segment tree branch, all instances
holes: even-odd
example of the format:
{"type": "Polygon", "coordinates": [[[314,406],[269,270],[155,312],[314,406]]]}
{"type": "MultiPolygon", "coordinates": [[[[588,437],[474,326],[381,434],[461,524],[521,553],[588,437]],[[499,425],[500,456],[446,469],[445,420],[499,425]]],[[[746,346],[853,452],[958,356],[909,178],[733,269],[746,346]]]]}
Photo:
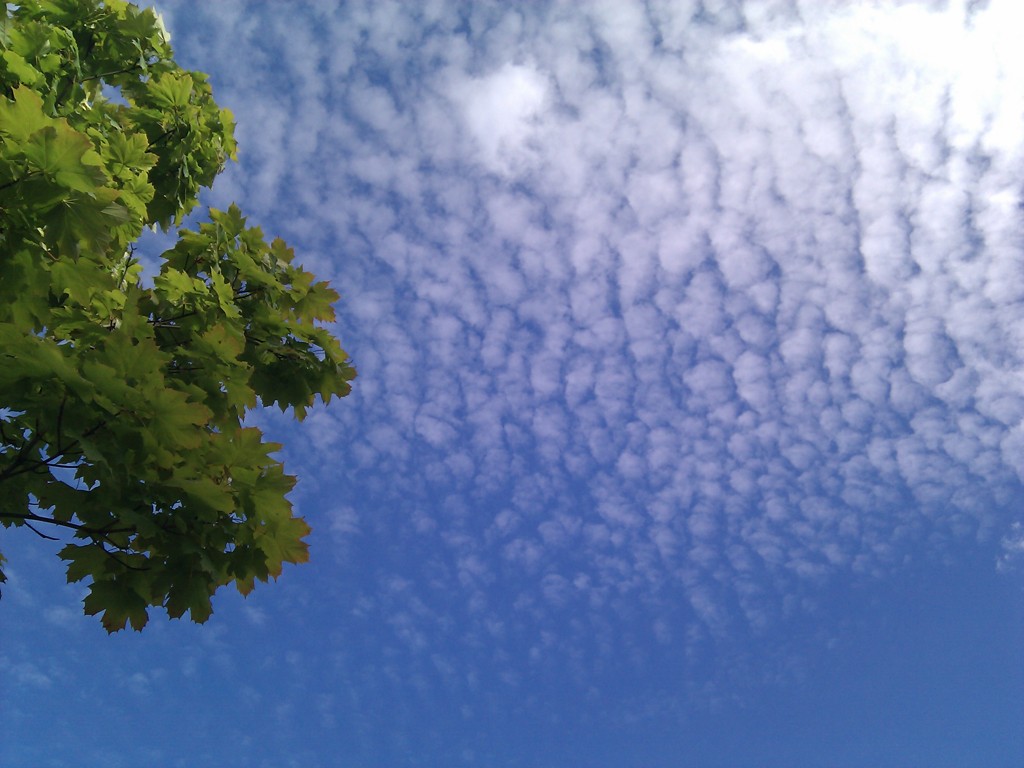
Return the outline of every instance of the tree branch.
{"type": "Polygon", "coordinates": [[[39,515],[32,513],[0,512],[0,519],[22,520],[31,528],[29,521],[50,524],[70,529],[91,536],[98,536],[106,538],[111,534],[122,533],[133,533],[136,529],[132,527],[115,529],[109,528],[101,529],[39,515]]]}
{"type": "Polygon", "coordinates": [[[81,83],[88,82],[94,80],[107,78],[114,75],[131,73],[133,72],[142,71],[142,68],[137,65],[133,65],[133,66],[121,69],[103,73],[100,73],[82,78],[81,83]]]}
{"type": "Polygon", "coordinates": [[[100,544],[100,549],[109,557],[123,567],[131,570],[140,571],[146,571],[150,569],[148,567],[136,566],[131,565],[118,558],[115,554],[104,547],[100,544]]]}
{"type": "Polygon", "coordinates": [[[40,537],[47,540],[54,541],[59,541],[58,537],[48,535],[43,533],[36,528],[29,522],[25,521],[26,526],[40,537]]]}

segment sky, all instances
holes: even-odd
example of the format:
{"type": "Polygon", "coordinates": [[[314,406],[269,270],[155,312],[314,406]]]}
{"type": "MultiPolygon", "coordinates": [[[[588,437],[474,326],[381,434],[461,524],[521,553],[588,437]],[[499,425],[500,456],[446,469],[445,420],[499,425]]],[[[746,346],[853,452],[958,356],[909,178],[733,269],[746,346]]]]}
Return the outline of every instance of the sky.
{"type": "MultiPolygon", "coordinates": [[[[166,0],[158,4],[182,65],[209,73],[218,102],[234,111],[241,153],[203,200],[216,208],[235,202],[269,235],[285,237],[306,267],[342,292],[336,329],[359,372],[352,394],[296,423],[278,411],[254,414],[299,482],[291,499],[313,527],[310,561],[244,599],[223,590],[203,627],[155,614],[144,631],[108,635],[80,609],[85,586],[65,584],[55,546],[20,530],[3,536],[9,580],[0,603],[0,764],[7,766],[456,766],[608,768],[1024,765],[1024,72],[1024,5],[1014,0],[671,0],[584,2],[289,2],[166,0]]],[[[155,255],[168,240],[154,235],[144,245],[155,255]]]]}

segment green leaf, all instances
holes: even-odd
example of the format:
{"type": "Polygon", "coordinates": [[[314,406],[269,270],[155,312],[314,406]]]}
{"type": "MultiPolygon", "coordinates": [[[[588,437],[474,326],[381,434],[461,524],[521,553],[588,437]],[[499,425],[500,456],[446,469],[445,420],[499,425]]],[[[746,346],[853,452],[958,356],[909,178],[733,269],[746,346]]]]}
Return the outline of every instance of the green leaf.
{"type": "MultiPolygon", "coordinates": [[[[147,287],[132,253],[142,228],[179,223],[236,151],[231,113],[216,106],[207,76],[177,67],[153,13],[120,0],[32,0],[10,4],[0,19],[0,252],[0,401],[13,415],[0,431],[0,507],[15,514],[29,511],[75,529],[74,542],[59,549],[70,582],[91,581],[84,608],[111,632],[147,624],[149,606],[202,622],[210,616],[215,589],[233,581],[243,593],[308,557],[308,524],[294,515],[288,498],[295,481],[271,455],[280,447],[243,425],[248,409],[276,402],[300,420],[316,398],[347,393],[354,372],[339,342],[319,323],[332,321],[336,292],[294,263],[294,252],[280,239],[267,243],[236,206],[210,213],[197,231],[181,230],[176,245],[161,256],[160,274],[147,287]],[[117,103],[103,96],[112,88],[125,98],[117,103]]],[[[6,517],[0,523],[16,529],[25,518],[6,517]]]]}
{"type": "Polygon", "coordinates": [[[201,477],[197,478],[175,478],[168,481],[168,485],[180,489],[191,501],[196,502],[209,509],[217,512],[230,513],[234,508],[234,501],[230,489],[208,477],[201,477]]]}
{"type": "Polygon", "coordinates": [[[33,133],[24,144],[22,151],[31,165],[66,188],[92,194],[107,181],[88,137],[66,126],[48,126],[33,133]]]}
{"type": "Polygon", "coordinates": [[[225,279],[219,270],[214,270],[210,277],[212,286],[222,311],[227,318],[232,319],[240,317],[240,312],[235,303],[234,291],[225,279]]]}
{"type": "Polygon", "coordinates": [[[187,571],[175,574],[174,582],[169,592],[166,609],[170,618],[180,618],[187,610],[195,623],[205,623],[213,611],[210,598],[216,585],[212,584],[208,574],[198,571],[187,571]]]}
{"type": "Polygon", "coordinates": [[[67,582],[71,583],[79,581],[87,577],[91,577],[95,580],[101,578],[111,560],[111,556],[98,545],[81,545],[67,544],[57,555],[69,563],[67,570],[67,582]]]}
{"type": "Polygon", "coordinates": [[[149,89],[150,94],[155,104],[164,109],[184,108],[188,106],[193,89],[193,79],[188,73],[166,75],[152,82],[149,89]]]}
{"type": "Polygon", "coordinates": [[[47,243],[57,247],[64,256],[78,257],[81,245],[91,249],[100,249],[107,245],[113,237],[113,229],[126,221],[129,217],[124,208],[114,203],[118,196],[116,191],[104,188],[87,195],[76,192],[67,193],[57,205],[39,216],[40,222],[44,226],[47,243]]]}
{"type": "Polygon", "coordinates": [[[312,531],[303,519],[290,516],[287,520],[277,522],[261,530],[257,542],[267,557],[267,565],[270,575],[276,578],[282,573],[282,563],[300,564],[309,561],[308,544],[302,539],[312,531]]]}
{"type": "Polygon", "coordinates": [[[90,592],[84,600],[84,610],[87,615],[95,615],[101,613],[101,624],[110,633],[121,631],[130,620],[132,628],[140,632],[148,621],[148,614],[146,609],[147,601],[127,583],[123,580],[115,581],[95,581],[90,587],[90,592]]]}
{"type": "Polygon", "coordinates": [[[0,100],[0,133],[19,143],[23,143],[34,133],[39,130],[52,125],[55,121],[44,113],[42,100],[37,93],[23,85],[15,88],[12,100],[0,100]]]}
{"type": "Polygon", "coordinates": [[[129,135],[121,133],[113,133],[108,137],[106,151],[106,155],[109,159],[111,171],[116,174],[123,174],[127,172],[136,172],[150,169],[155,163],[158,157],[148,151],[149,142],[144,133],[136,133],[129,135]]]}
{"type": "Polygon", "coordinates": [[[27,63],[23,57],[14,51],[5,51],[2,56],[7,71],[14,75],[23,84],[27,86],[34,86],[44,81],[44,77],[40,71],[27,63]]]}

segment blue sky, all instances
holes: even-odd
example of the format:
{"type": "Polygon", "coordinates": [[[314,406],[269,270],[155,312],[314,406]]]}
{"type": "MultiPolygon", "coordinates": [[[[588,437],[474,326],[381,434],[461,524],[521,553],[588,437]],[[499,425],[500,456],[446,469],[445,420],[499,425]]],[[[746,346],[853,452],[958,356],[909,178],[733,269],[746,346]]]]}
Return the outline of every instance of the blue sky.
{"type": "Polygon", "coordinates": [[[1016,2],[681,1],[562,3],[174,2],[159,4],[181,63],[210,74],[218,101],[235,112],[242,155],[204,200],[221,208],[235,200],[268,233],[286,238],[307,267],[342,291],[337,330],[360,372],[352,395],[296,424],[276,412],[255,415],[300,481],[292,499],[312,526],[312,561],[244,599],[224,591],[204,627],[154,617],[144,632],[109,636],[81,611],[82,585],[66,586],[52,546],[19,531],[3,539],[10,580],[0,604],[1,763],[6,766],[470,766],[654,768],[688,766],[1014,766],[1024,764],[1024,151],[1024,7],[1016,2]]]}

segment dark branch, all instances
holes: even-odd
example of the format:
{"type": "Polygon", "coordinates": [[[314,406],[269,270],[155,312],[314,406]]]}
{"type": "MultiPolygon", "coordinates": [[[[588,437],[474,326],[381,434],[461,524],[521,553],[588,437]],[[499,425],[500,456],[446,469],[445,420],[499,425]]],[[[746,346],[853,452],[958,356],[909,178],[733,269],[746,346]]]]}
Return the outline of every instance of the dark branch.
{"type": "Polygon", "coordinates": [[[48,535],[43,533],[36,528],[29,522],[25,521],[25,525],[36,534],[40,537],[47,540],[54,541],[59,541],[58,537],[48,535]]]}
{"type": "Polygon", "coordinates": [[[144,566],[134,566],[129,564],[118,558],[115,554],[100,545],[101,550],[109,557],[123,567],[131,570],[140,571],[145,571],[150,569],[144,566]]]}
{"type": "Polygon", "coordinates": [[[97,74],[82,78],[81,83],[83,83],[99,79],[104,79],[116,75],[134,73],[132,72],[142,71],[142,68],[135,64],[134,66],[108,72],[97,74]]]}
{"type": "Polygon", "coordinates": [[[0,512],[0,519],[23,520],[30,528],[29,521],[50,524],[66,528],[91,536],[96,536],[107,538],[110,534],[123,533],[134,533],[136,529],[132,527],[115,529],[109,528],[96,528],[72,522],[59,520],[41,515],[30,513],[0,512]]]}

